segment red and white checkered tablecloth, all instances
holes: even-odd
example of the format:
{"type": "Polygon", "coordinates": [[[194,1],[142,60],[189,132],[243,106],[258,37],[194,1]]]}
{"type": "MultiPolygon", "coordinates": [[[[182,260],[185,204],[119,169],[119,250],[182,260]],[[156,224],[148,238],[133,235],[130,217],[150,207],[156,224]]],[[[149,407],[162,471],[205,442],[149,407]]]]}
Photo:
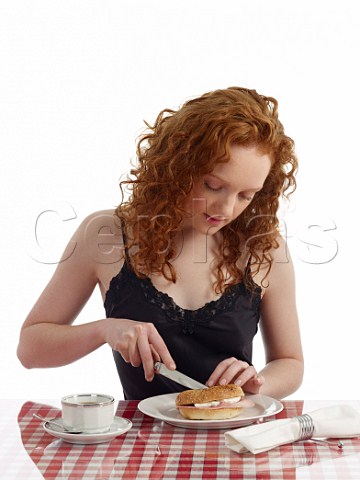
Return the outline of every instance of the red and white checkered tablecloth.
{"type": "MultiPolygon", "coordinates": [[[[223,430],[201,430],[177,428],[143,414],[138,410],[136,401],[120,401],[116,414],[130,419],[133,423],[132,429],[108,443],[93,445],[77,445],[64,442],[52,436],[43,430],[41,422],[33,417],[34,411],[49,417],[60,416],[60,411],[54,407],[29,401],[24,403],[18,415],[18,421],[23,447],[45,480],[65,480],[156,479],[252,479],[275,480],[306,479],[341,480],[360,479],[360,439],[344,439],[344,449],[320,445],[308,441],[282,446],[258,455],[246,454],[239,455],[225,447],[223,430]]],[[[275,417],[282,418],[302,414],[303,401],[284,401],[284,410],[275,417]]]]}

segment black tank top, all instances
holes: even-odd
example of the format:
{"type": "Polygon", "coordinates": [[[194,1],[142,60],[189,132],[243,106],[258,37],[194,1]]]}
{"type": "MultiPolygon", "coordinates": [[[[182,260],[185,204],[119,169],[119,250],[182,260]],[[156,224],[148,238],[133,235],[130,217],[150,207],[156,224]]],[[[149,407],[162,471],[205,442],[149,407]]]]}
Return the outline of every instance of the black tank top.
{"type": "MultiPolygon", "coordinates": [[[[153,323],[166,345],[176,364],[178,370],[199,381],[205,383],[219,362],[232,356],[252,364],[252,342],[257,331],[260,313],[261,289],[257,286],[253,294],[247,291],[243,282],[230,286],[219,299],[210,302],[196,310],[187,310],[176,305],[172,298],[156,289],[149,278],[138,278],[131,267],[126,247],[125,249],[126,257],[120,272],[111,280],[105,299],[104,305],[107,317],[122,318],[153,323]]],[[[128,400],[145,398],[157,395],[182,391],[184,387],[160,375],[155,375],[153,382],[146,382],[142,366],[136,368],[125,362],[117,351],[112,351],[124,393],[124,398],[128,400]]],[[[197,286],[194,283],[194,296],[197,286]]]]}

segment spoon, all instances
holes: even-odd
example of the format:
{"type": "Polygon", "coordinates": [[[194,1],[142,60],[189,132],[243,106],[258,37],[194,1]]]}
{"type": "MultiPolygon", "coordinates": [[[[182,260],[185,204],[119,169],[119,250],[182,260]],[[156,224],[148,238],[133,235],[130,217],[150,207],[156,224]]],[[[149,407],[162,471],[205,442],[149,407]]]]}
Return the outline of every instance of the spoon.
{"type": "Polygon", "coordinates": [[[67,433],[76,434],[80,434],[84,433],[83,431],[75,430],[69,430],[64,427],[64,426],[57,422],[52,419],[47,419],[36,413],[33,413],[33,416],[47,423],[54,425],[59,428],[64,432],[67,433]]]}

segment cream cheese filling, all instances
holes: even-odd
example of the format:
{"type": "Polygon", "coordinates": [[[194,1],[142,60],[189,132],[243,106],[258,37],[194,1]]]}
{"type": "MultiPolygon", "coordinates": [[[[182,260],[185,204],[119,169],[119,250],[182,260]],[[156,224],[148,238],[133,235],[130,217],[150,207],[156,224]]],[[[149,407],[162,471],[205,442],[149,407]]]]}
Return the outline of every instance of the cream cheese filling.
{"type": "Polygon", "coordinates": [[[200,408],[216,407],[217,406],[221,404],[219,403],[227,403],[231,404],[239,402],[241,399],[240,395],[239,397],[235,397],[221,400],[222,401],[215,401],[200,403],[195,403],[194,406],[200,408]]]}

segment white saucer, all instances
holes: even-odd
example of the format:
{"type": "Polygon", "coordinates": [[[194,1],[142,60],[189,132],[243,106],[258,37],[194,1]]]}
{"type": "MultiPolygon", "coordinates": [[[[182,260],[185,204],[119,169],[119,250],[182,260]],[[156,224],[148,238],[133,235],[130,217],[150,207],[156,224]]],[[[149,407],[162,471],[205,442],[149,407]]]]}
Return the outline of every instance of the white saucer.
{"type": "MultiPolygon", "coordinates": [[[[97,444],[99,443],[108,442],[130,430],[132,426],[132,422],[130,420],[120,417],[114,417],[114,423],[110,427],[109,431],[102,433],[87,433],[75,434],[63,431],[59,428],[47,422],[43,422],[43,427],[46,432],[69,443],[78,444],[97,444]]],[[[62,419],[57,417],[56,421],[62,426],[62,419]]]]}

